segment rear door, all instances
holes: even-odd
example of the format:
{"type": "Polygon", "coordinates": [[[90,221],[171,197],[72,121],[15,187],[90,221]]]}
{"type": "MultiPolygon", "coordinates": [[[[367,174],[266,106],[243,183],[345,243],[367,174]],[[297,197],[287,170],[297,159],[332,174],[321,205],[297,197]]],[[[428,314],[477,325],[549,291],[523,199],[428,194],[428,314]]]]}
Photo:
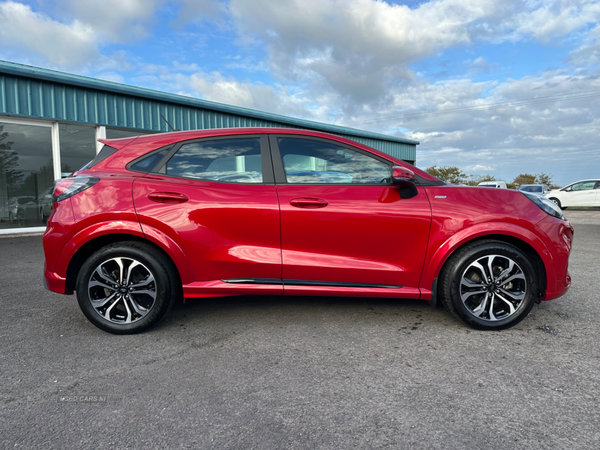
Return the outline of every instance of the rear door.
{"type": "Polygon", "coordinates": [[[279,209],[267,137],[263,135],[203,139],[180,143],[168,152],[152,173],[135,181],[133,192],[136,211],[145,232],[150,227],[159,230],[177,243],[191,261],[197,288],[222,288],[225,282],[237,286],[245,284],[270,284],[269,292],[281,293],[281,267],[279,209]]]}
{"type": "Polygon", "coordinates": [[[423,187],[411,198],[402,198],[400,189],[390,183],[391,163],[359,149],[323,139],[282,135],[270,137],[281,212],[281,236],[285,293],[314,292],[328,292],[345,289],[347,293],[366,293],[365,289],[376,289],[382,296],[387,292],[414,298],[419,296],[418,284],[424,260],[431,218],[430,204],[423,187]]]}

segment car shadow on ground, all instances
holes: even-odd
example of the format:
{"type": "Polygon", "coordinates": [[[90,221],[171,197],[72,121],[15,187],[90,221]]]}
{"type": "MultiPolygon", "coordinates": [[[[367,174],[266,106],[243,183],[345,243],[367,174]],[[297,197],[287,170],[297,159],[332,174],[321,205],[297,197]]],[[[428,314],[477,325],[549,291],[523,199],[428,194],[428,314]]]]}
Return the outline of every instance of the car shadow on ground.
{"type": "Polygon", "coordinates": [[[428,302],[419,300],[388,298],[350,297],[258,296],[240,296],[192,299],[186,299],[185,303],[179,301],[157,328],[198,325],[205,321],[214,323],[215,317],[228,317],[222,321],[227,324],[232,318],[251,321],[268,319],[287,322],[297,320],[302,322],[316,320],[334,323],[349,321],[371,322],[373,317],[381,317],[384,322],[391,318],[412,321],[419,319],[438,323],[443,322],[460,326],[440,305],[434,308],[428,302]]]}

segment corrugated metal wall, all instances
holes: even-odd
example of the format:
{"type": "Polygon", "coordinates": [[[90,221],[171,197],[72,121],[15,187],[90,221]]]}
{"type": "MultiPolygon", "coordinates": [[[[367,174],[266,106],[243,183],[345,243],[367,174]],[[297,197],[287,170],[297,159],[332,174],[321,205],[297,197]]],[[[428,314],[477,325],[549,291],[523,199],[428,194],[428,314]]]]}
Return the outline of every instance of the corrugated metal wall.
{"type": "MultiPolygon", "coordinates": [[[[194,106],[188,106],[172,102],[118,93],[44,80],[0,73],[0,114],[68,122],[160,132],[170,131],[161,115],[165,117],[174,128],[182,130],[239,127],[275,127],[300,128],[300,126],[273,120],[267,120],[194,106]]],[[[370,146],[395,157],[411,162],[416,161],[416,145],[366,137],[326,130],[363,144],[370,146]]],[[[322,127],[314,128],[309,123],[301,128],[323,131],[322,127]]]]}

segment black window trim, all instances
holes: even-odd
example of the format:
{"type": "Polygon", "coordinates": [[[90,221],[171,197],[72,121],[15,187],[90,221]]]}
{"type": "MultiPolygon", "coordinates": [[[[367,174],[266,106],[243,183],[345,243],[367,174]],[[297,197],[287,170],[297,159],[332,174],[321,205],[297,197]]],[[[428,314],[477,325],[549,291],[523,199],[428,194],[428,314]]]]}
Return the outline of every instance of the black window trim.
{"type": "Polygon", "coordinates": [[[126,169],[132,172],[147,174],[152,172],[158,167],[165,162],[165,159],[169,157],[172,153],[172,148],[161,160],[156,163],[154,167],[149,170],[144,170],[144,171],[132,169],[132,167],[140,161],[164,150],[174,146],[176,144],[170,144],[154,150],[143,155],[131,161],[126,165],[126,169]]]}
{"type": "MultiPolygon", "coordinates": [[[[195,181],[233,185],[274,185],[274,170],[273,172],[271,153],[268,141],[268,135],[264,134],[236,134],[234,135],[213,136],[195,139],[181,141],[174,144],[172,149],[168,153],[149,173],[155,173],[165,177],[195,181]],[[188,178],[167,174],[160,171],[165,168],[167,163],[173,156],[183,145],[192,144],[198,142],[202,142],[222,140],[243,139],[249,138],[258,138],[260,147],[261,165],[263,179],[262,183],[247,183],[233,182],[188,178]]],[[[150,152],[144,155],[144,157],[149,156],[150,152]]],[[[134,159],[128,166],[136,161],[134,159]]],[[[160,151],[160,148],[155,151],[160,151]]]]}

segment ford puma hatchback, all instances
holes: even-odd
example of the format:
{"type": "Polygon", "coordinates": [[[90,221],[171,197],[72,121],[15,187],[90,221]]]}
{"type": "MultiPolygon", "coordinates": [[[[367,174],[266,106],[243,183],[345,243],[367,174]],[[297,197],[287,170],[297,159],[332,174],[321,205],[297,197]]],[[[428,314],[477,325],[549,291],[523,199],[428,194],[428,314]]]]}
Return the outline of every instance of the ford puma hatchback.
{"type": "Polygon", "coordinates": [[[240,295],[329,296],[384,297],[418,299],[434,304],[439,301],[455,316],[476,329],[504,329],[521,321],[537,301],[553,299],[565,294],[571,283],[567,265],[574,231],[558,207],[545,198],[511,190],[448,185],[402,161],[355,142],[328,134],[294,129],[248,128],[178,132],[102,141],[104,147],[94,160],[70,177],[55,182],[53,204],[44,238],[46,288],[58,293],[76,295],[84,315],[99,328],[114,333],[136,333],[156,325],[177,299],[240,295]]]}

